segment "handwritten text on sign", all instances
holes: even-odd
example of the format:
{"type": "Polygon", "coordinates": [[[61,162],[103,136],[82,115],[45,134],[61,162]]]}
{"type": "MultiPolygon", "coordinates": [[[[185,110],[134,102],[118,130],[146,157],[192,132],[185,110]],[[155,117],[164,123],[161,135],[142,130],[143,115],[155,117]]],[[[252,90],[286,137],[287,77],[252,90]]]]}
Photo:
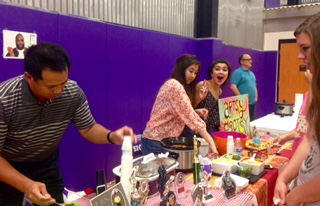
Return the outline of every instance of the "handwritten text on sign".
{"type": "Polygon", "coordinates": [[[249,111],[248,96],[246,93],[245,95],[241,95],[229,97],[221,99],[219,99],[219,109],[220,125],[221,131],[235,131],[249,135],[250,135],[250,124],[249,111]]]}

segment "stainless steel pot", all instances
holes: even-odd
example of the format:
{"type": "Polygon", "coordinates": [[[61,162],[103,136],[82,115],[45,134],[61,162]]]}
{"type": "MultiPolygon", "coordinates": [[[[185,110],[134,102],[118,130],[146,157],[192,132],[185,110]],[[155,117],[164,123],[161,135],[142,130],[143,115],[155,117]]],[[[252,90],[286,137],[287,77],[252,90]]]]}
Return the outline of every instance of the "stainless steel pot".
{"type": "Polygon", "coordinates": [[[291,116],[293,113],[293,109],[294,105],[286,102],[276,102],[275,105],[275,109],[274,113],[278,115],[285,116],[291,116]]]}
{"type": "Polygon", "coordinates": [[[171,154],[178,154],[178,158],[177,160],[179,164],[179,166],[175,169],[189,171],[193,169],[193,159],[194,153],[193,138],[187,137],[179,137],[177,138],[166,138],[161,141],[162,148],[166,151],[167,151],[171,154]]]}
{"type": "MultiPolygon", "coordinates": [[[[144,160],[144,156],[139,157],[133,160],[133,166],[139,166],[139,169],[136,174],[136,179],[139,181],[144,179],[148,179],[149,181],[149,188],[150,190],[148,196],[150,196],[158,192],[157,184],[158,182],[158,178],[159,174],[158,169],[161,165],[165,166],[167,173],[166,177],[168,180],[171,175],[175,175],[175,169],[177,168],[178,164],[176,160],[172,158],[168,157],[169,158],[162,158],[156,157],[156,159],[154,159],[146,163],[141,164],[144,160]]],[[[121,176],[121,164],[113,169],[113,172],[116,176],[116,183],[120,182],[121,176]]]]}
{"type": "Polygon", "coordinates": [[[169,152],[178,154],[179,156],[178,160],[179,166],[175,169],[182,170],[192,170],[193,168],[193,154],[194,154],[193,150],[174,150],[163,148],[164,150],[169,152]]]}

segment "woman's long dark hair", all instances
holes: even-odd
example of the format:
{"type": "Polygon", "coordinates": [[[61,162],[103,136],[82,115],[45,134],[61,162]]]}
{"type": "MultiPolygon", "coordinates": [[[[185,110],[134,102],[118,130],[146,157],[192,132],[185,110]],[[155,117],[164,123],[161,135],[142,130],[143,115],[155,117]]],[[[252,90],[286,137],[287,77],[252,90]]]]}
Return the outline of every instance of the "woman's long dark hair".
{"type": "Polygon", "coordinates": [[[201,63],[200,63],[195,55],[188,54],[184,54],[177,59],[176,62],[174,69],[170,78],[176,79],[178,81],[182,84],[187,94],[191,101],[192,101],[193,98],[195,94],[197,82],[198,82],[198,74],[200,73],[201,67],[201,63]],[[199,66],[199,70],[196,77],[194,81],[192,81],[189,85],[186,83],[185,74],[188,67],[192,65],[197,65],[199,66]]]}

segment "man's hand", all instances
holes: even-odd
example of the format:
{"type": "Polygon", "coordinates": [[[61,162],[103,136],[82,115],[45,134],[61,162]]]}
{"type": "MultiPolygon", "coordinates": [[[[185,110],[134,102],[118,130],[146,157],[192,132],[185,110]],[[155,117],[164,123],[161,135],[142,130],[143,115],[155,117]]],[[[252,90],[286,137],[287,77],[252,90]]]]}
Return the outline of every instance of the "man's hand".
{"type": "Polygon", "coordinates": [[[132,142],[135,143],[137,142],[137,138],[135,134],[134,133],[132,128],[127,126],[125,126],[121,128],[115,131],[114,131],[110,134],[110,138],[113,143],[119,145],[121,145],[124,139],[124,136],[130,136],[132,138],[132,142]]]}
{"type": "Polygon", "coordinates": [[[27,185],[26,190],[25,188],[25,193],[28,199],[33,203],[35,203],[39,205],[48,205],[56,203],[56,201],[55,199],[51,197],[51,195],[47,192],[45,184],[44,184],[40,182],[34,182],[34,180],[31,184],[27,185]]]}

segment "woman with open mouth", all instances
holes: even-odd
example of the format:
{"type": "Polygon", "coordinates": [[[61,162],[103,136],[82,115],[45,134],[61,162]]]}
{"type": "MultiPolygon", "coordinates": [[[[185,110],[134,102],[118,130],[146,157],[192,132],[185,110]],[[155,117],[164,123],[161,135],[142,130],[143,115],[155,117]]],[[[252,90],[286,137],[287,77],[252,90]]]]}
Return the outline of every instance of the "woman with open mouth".
{"type": "Polygon", "coordinates": [[[221,88],[225,86],[227,81],[231,75],[231,68],[230,63],[222,59],[218,59],[212,63],[208,69],[208,75],[210,79],[202,81],[197,84],[196,90],[196,94],[199,94],[195,98],[192,105],[196,108],[206,108],[208,111],[208,117],[206,121],[207,130],[210,134],[216,131],[220,131],[220,122],[219,113],[218,100],[222,94],[222,90],[221,88]]]}

